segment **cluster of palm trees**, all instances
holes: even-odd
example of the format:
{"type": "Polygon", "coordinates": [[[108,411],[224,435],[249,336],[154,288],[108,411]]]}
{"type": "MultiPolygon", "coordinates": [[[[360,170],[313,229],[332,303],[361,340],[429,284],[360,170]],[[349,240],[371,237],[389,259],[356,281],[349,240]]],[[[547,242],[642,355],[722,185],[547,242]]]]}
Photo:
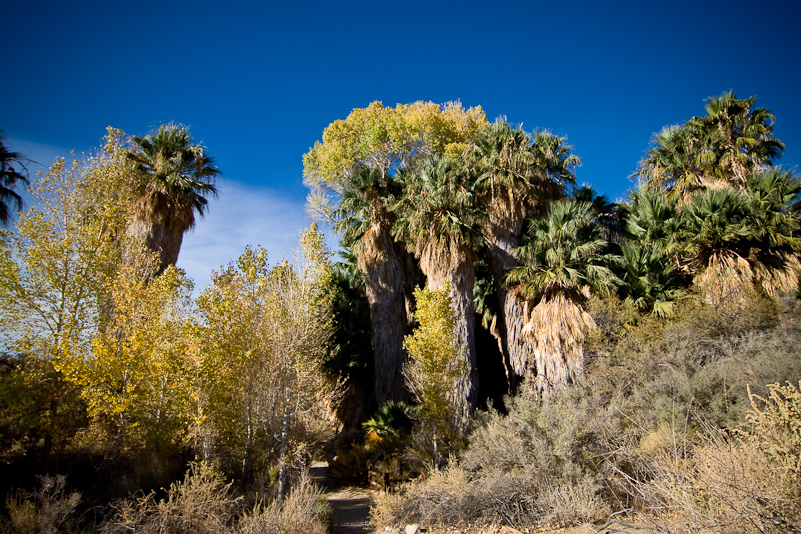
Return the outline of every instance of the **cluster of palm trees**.
{"type": "Polygon", "coordinates": [[[527,339],[526,294],[511,290],[505,275],[520,262],[518,251],[526,220],[544,211],[549,202],[561,198],[575,182],[574,169],[580,162],[563,139],[546,131],[530,134],[502,119],[491,124],[486,123],[460,145],[457,153],[429,151],[419,158],[410,158],[392,174],[370,165],[371,161],[354,164],[333,215],[346,247],[353,249],[362,272],[370,306],[376,378],[375,399],[380,406],[386,401],[407,399],[401,368],[406,357],[402,350],[403,337],[412,329],[413,287],[426,284],[430,289],[438,289],[448,282],[457,323],[456,333],[466,364],[466,376],[450,386],[458,390],[463,412],[468,413],[478,405],[478,357],[476,343],[476,261],[486,262],[487,270],[481,283],[490,297],[479,311],[487,317],[501,349],[509,377],[520,377],[532,360],[532,345],[527,339]]]}
{"type": "Polygon", "coordinates": [[[616,206],[587,187],[576,187],[574,169],[580,162],[565,139],[547,132],[528,133],[502,119],[483,124],[461,143],[459,153],[428,151],[422,158],[408,158],[392,172],[357,161],[348,168],[349,179],[340,192],[334,216],[346,247],[354,250],[369,297],[376,372],[375,401],[405,399],[400,369],[403,361],[402,338],[410,330],[411,288],[424,283],[434,290],[449,281],[459,340],[470,373],[456,386],[467,409],[475,408],[478,396],[477,317],[481,317],[498,341],[512,389],[522,380],[525,388],[542,396],[583,379],[583,339],[596,326],[585,305],[593,295],[616,293],[642,313],[668,317],[676,301],[694,291],[706,298],[704,283],[729,284],[768,296],[798,288],[800,242],[796,234],[801,223],[798,200],[801,184],[793,173],[773,166],[784,147],[773,135],[771,111],[754,106],[755,98],[739,99],[730,92],[708,100],[705,115],[659,132],[636,174],[641,181],[626,201],[616,206]]]}
{"type": "MultiPolygon", "coordinates": [[[[497,340],[512,390],[522,379],[529,390],[545,395],[567,384],[581,382],[583,373],[583,338],[596,326],[584,306],[592,295],[614,291],[645,314],[670,315],[674,303],[694,283],[700,290],[723,279],[734,292],[745,288],[768,296],[798,288],[801,266],[798,262],[801,183],[792,172],[773,166],[785,147],[773,134],[773,114],[755,106],[755,98],[739,99],[731,92],[707,100],[706,115],[660,131],[636,174],[641,183],[619,207],[587,187],[576,187],[575,169],[581,162],[563,138],[545,131],[529,133],[502,118],[488,124],[480,108],[418,103],[393,110],[374,103],[352,121],[335,121],[304,159],[306,178],[320,176],[337,184],[333,210],[329,212],[363,276],[370,315],[372,347],[375,357],[375,401],[405,400],[403,339],[413,328],[414,288],[426,284],[434,290],[448,283],[467,375],[455,385],[466,413],[477,406],[479,381],[476,330],[479,316],[497,340]],[[326,161],[324,150],[339,157],[326,161]]],[[[183,235],[205,211],[220,171],[182,125],[164,124],[145,137],[136,137],[130,154],[133,198],[126,233],[159,256],[157,274],[176,262],[183,235]]],[[[10,165],[21,158],[2,144],[1,200],[20,200],[10,187],[26,178],[10,165]]]]}

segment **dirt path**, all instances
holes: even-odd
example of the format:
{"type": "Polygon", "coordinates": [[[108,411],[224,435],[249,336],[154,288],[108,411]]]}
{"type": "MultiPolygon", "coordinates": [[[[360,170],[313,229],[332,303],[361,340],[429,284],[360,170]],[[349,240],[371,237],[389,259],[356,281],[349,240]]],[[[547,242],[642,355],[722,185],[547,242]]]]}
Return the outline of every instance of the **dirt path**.
{"type": "Polygon", "coordinates": [[[338,487],[328,475],[328,465],[324,462],[317,462],[311,466],[311,473],[313,480],[325,489],[325,497],[332,506],[334,514],[333,534],[372,534],[374,530],[369,522],[369,512],[373,499],[369,491],[356,487],[338,487]]]}

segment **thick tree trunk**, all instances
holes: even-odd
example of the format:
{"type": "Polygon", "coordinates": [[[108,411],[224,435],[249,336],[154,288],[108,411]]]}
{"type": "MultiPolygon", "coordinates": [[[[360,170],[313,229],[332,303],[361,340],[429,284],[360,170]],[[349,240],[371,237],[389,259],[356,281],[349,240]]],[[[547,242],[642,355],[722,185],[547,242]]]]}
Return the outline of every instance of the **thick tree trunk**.
{"type": "Polygon", "coordinates": [[[369,303],[372,331],[372,340],[375,362],[375,401],[380,408],[387,400],[401,401],[407,399],[408,395],[405,389],[402,368],[407,356],[403,346],[403,340],[408,322],[404,285],[404,270],[388,230],[379,225],[375,225],[365,234],[358,260],[359,267],[364,274],[367,298],[369,303]]]}
{"type": "Polygon", "coordinates": [[[524,315],[524,303],[513,293],[505,282],[505,275],[518,263],[512,251],[519,245],[519,237],[522,227],[522,217],[499,218],[490,214],[490,220],[483,232],[488,252],[488,266],[494,279],[496,293],[499,303],[499,316],[497,320],[497,329],[494,333],[499,339],[504,359],[510,391],[514,391],[520,378],[525,376],[528,363],[534,359],[532,349],[522,333],[526,322],[524,315]]]}
{"type": "MultiPolygon", "coordinates": [[[[155,273],[150,276],[158,276],[170,265],[176,265],[184,233],[194,225],[194,213],[191,206],[182,205],[162,194],[153,193],[143,195],[135,200],[133,206],[133,213],[128,223],[126,235],[141,243],[146,249],[158,255],[158,264],[155,273]]],[[[124,261],[129,262],[137,257],[127,250],[124,261]]]]}
{"type": "Polygon", "coordinates": [[[428,289],[435,290],[440,289],[446,280],[450,280],[452,308],[456,316],[456,334],[458,342],[463,349],[467,365],[467,373],[457,386],[457,405],[460,426],[465,427],[478,403],[479,379],[475,335],[475,307],[473,293],[475,282],[475,274],[474,270],[475,254],[470,247],[451,242],[444,246],[438,243],[429,245],[424,252],[425,257],[421,264],[427,276],[428,289]]]}

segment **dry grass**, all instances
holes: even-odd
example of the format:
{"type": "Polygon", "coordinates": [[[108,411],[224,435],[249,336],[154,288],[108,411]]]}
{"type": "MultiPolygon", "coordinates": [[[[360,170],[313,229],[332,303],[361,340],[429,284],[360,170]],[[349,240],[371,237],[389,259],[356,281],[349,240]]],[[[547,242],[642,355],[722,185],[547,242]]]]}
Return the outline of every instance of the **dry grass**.
{"type": "Polygon", "coordinates": [[[111,534],[135,532],[149,534],[325,534],[331,517],[331,511],[317,487],[313,485],[307,473],[302,473],[296,481],[291,492],[283,501],[262,502],[256,503],[251,510],[244,510],[242,497],[233,497],[230,483],[226,483],[217,471],[201,464],[193,467],[182,482],[175,483],[171,486],[165,499],[157,500],[153,493],[119,503],[114,517],[105,523],[99,531],[105,534],[111,534]]]}
{"type": "Polygon", "coordinates": [[[61,476],[52,477],[44,476],[40,478],[40,488],[34,492],[18,492],[7,497],[6,504],[8,519],[0,523],[0,532],[4,533],[25,534],[54,534],[60,532],[79,532],[76,509],[82,499],[78,492],[67,492],[65,477],[61,476]]]}

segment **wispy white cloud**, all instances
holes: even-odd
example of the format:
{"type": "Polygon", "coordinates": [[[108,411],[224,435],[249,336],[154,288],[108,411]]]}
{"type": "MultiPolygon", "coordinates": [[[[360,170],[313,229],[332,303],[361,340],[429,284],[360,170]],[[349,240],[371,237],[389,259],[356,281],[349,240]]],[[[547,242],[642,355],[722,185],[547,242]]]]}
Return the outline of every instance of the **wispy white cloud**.
{"type": "MultiPolygon", "coordinates": [[[[308,227],[312,222],[305,212],[304,202],[282,196],[280,192],[255,187],[235,182],[227,181],[220,184],[220,199],[210,201],[210,208],[205,218],[197,220],[196,228],[185,235],[177,265],[185,270],[188,276],[193,279],[197,290],[201,289],[210,282],[211,271],[236,260],[247,245],[260,246],[267,250],[270,263],[274,264],[285,258],[291,260],[301,230],[308,227]]],[[[335,246],[336,237],[324,229],[329,246],[335,246]]]]}

